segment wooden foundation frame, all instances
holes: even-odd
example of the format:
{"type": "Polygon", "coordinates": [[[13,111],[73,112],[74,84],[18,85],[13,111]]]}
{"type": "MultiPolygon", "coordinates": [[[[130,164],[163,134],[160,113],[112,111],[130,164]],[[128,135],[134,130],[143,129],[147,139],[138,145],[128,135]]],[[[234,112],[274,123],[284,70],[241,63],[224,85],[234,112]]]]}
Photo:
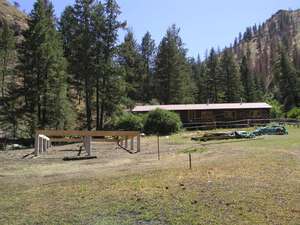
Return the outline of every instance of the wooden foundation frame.
{"type": "Polygon", "coordinates": [[[37,130],[35,137],[35,156],[42,154],[48,150],[53,142],[73,143],[74,142],[83,142],[84,147],[89,157],[92,155],[92,144],[93,138],[98,141],[110,141],[115,142],[119,144],[123,147],[128,148],[128,140],[130,140],[130,149],[134,151],[134,142],[135,136],[137,139],[136,143],[137,151],[139,153],[141,148],[140,145],[140,132],[134,131],[90,131],[68,130],[37,130]],[[108,140],[104,138],[108,137],[113,138],[108,140]],[[95,139],[100,138],[102,139],[95,139]]]}

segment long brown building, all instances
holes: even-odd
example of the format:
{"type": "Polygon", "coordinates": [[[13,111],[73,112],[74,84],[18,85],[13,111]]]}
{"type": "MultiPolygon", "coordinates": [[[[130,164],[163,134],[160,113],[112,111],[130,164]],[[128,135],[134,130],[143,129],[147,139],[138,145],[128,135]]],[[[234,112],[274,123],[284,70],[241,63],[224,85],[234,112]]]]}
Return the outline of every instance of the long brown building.
{"type": "Polygon", "coordinates": [[[270,115],[270,111],[272,107],[269,104],[262,102],[258,103],[234,103],[212,104],[198,104],[176,105],[154,105],[136,106],[131,112],[138,113],[146,113],[150,111],[154,110],[158,108],[175,112],[179,114],[183,123],[195,123],[221,121],[234,121],[248,119],[268,119],[270,115]]]}

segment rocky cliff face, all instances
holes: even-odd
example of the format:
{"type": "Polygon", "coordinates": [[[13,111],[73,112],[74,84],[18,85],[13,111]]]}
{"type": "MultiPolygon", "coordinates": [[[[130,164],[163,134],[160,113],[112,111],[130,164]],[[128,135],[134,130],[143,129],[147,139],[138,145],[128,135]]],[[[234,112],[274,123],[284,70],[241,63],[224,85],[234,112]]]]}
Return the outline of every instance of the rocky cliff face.
{"type": "Polygon", "coordinates": [[[27,27],[27,18],[26,14],[21,11],[14,6],[12,4],[5,0],[0,0],[0,29],[3,24],[5,20],[16,33],[16,35],[21,35],[22,30],[26,29],[27,27]]]}
{"type": "Polygon", "coordinates": [[[278,48],[280,45],[284,46],[287,50],[297,69],[300,69],[300,10],[280,10],[264,23],[258,26],[248,27],[245,33],[235,40],[234,44],[232,47],[237,56],[238,59],[241,59],[242,55],[246,53],[249,48],[251,55],[251,66],[253,73],[263,77],[267,87],[270,85],[273,79],[272,72],[272,63],[276,56],[278,48]]]}

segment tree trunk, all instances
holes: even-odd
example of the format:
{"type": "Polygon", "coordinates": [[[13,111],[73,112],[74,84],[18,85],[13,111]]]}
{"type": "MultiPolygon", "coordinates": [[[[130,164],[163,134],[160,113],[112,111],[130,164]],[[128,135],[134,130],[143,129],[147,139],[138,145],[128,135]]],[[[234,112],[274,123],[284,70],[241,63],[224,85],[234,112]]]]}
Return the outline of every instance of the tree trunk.
{"type": "Polygon", "coordinates": [[[89,77],[85,76],[85,95],[86,109],[86,113],[87,125],[87,129],[90,130],[91,130],[91,121],[92,123],[91,116],[91,111],[90,98],[90,94],[88,78],[89,77]]]}
{"type": "Polygon", "coordinates": [[[99,77],[97,77],[96,90],[96,115],[97,113],[96,118],[96,129],[99,130],[100,130],[101,126],[100,128],[100,101],[99,97],[100,99],[99,92],[100,91],[99,88],[100,90],[99,83],[99,77]]]}

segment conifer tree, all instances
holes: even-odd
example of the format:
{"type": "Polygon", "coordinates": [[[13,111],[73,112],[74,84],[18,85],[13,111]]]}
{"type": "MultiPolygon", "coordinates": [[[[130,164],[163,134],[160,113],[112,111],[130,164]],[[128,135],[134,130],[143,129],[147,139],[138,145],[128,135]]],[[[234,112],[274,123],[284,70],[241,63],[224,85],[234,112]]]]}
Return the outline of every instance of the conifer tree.
{"type": "Polygon", "coordinates": [[[273,73],[276,80],[278,84],[278,90],[276,94],[278,99],[282,102],[286,111],[287,111],[296,106],[299,106],[299,90],[300,92],[299,85],[299,79],[298,74],[291,61],[284,47],[280,46],[278,55],[275,62],[273,66],[273,73]]]}
{"type": "Polygon", "coordinates": [[[72,71],[74,71],[76,77],[82,85],[82,88],[84,91],[86,126],[88,130],[92,130],[92,113],[93,107],[92,100],[94,91],[95,71],[95,55],[96,51],[94,43],[95,43],[95,35],[92,25],[92,14],[95,7],[95,0],[76,0],[74,7],[74,13],[76,20],[75,35],[72,47],[73,53],[72,57],[73,67],[72,71]]]}
{"type": "Polygon", "coordinates": [[[199,54],[196,61],[194,59],[191,63],[192,71],[192,79],[195,84],[196,87],[195,92],[195,103],[199,103],[198,104],[202,103],[206,103],[207,99],[206,89],[207,90],[205,83],[205,79],[207,78],[207,70],[206,63],[201,61],[199,54]]]}
{"type": "Polygon", "coordinates": [[[219,88],[221,81],[218,55],[216,53],[214,49],[212,48],[206,61],[206,67],[207,71],[206,75],[207,95],[207,100],[209,100],[211,102],[215,103],[219,102],[219,97],[223,96],[222,95],[220,92],[220,88],[219,88]]]}
{"type": "Polygon", "coordinates": [[[117,19],[121,13],[119,6],[115,0],[106,0],[104,4],[104,9],[105,17],[103,31],[102,35],[103,41],[103,61],[104,65],[103,72],[100,78],[101,88],[100,100],[99,109],[99,117],[97,119],[97,129],[104,129],[105,116],[109,116],[115,111],[116,107],[120,104],[122,97],[124,93],[124,85],[123,78],[121,75],[120,68],[116,64],[113,57],[116,57],[117,52],[117,48],[118,32],[126,26],[126,22],[121,22],[117,19]]]}
{"type": "Polygon", "coordinates": [[[17,97],[19,93],[17,90],[17,79],[15,68],[15,64],[17,63],[16,50],[16,39],[13,32],[8,25],[6,21],[3,21],[3,26],[0,32],[0,60],[1,82],[1,92],[0,105],[1,103],[0,112],[0,127],[8,133],[13,137],[17,137],[18,124],[20,117],[20,107],[21,103],[17,104],[17,97]]]}
{"type": "Polygon", "coordinates": [[[3,98],[5,97],[6,87],[6,83],[8,76],[12,76],[12,69],[14,66],[15,61],[16,63],[15,42],[16,42],[13,31],[10,28],[6,21],[3,21],[3,26],[1,31],[0,29],[0,71],[1,77],[0,81],[1,87],[1,97],[3,98]]]}
{"type": "Polygon", "coordinates": [[[25,101],[24,109],[29,127],[29,134],[33,135],[36,128],[49,128],[64,129],[71,125],[72,112],[69,100],[67,94],[66,71],[66,61],[64,57],[61,40],[55,26],[55,22],[52,4],[48,1],[42,0],[37,0],[31,13],[28,21],[29,29],[24,32],[24,40],[20,52],[20,71],[23,75],[23,80],[24,84],[22,90],[24,95],[25,101]]]}
{"type": "Polygon", "coordinates": [[[155,42],[152,38],[150,32],[148,32],[143,36],[140,48],[140,53],[142,57],[143,63],[143,75],[142,73],[143,79],[143,101],[148,102],[155,96],[153,92],[154,89],[153,72],[155,56],[156,47],[155,46],[155,42]]]}
{"type": "Polygon", "coordinates": [[[124,68],[125,72],[125,79],[126,83],[127,95],[131,100],[136,101],[140,101],[142,100],[143,92],[143,75],[142,77],[143,70],[142,57],[139,53],[138,45],[131,31],[130,32],[129,30],[124,39],[124,41],[121,45],[119,51],[119,61],[120,65],[124,68]]]}
{"type": "Polygon", "coordinates": [[[248,102],[253,102],[255,99],[254,81],[253,76],[250,70],[250,51],[248,48],[246,55],[243,56],[242,59],[240,66],[241,79],[243,87],[243,99],[248,102]]]}
{"type": "Polygon", "coordinates": [[[232,52],[230,49],[225,49],[221,58],[221,62],[220,62],[223,80],[223,84],[225,97],[225,101],[228,102],[239,102],[242,96],[242,86],[240,78],[239,68],[232,52]]]}
{"type": "Polygon", "coordinates": [[[169,104],[190,103],[194,101],[193,96],[194,92],[194,88],[191,81],[191,69],[187,61],[186,56],[186,50],[184,49],[182,41],[179,35],[179,29],[174,25],[169,28],[166,35],[161,42],[158,49],[158,54],[156,59],[155,74],[155,82],[157,86],[157,92],[159,101],[164,104],[169,104]]]}

